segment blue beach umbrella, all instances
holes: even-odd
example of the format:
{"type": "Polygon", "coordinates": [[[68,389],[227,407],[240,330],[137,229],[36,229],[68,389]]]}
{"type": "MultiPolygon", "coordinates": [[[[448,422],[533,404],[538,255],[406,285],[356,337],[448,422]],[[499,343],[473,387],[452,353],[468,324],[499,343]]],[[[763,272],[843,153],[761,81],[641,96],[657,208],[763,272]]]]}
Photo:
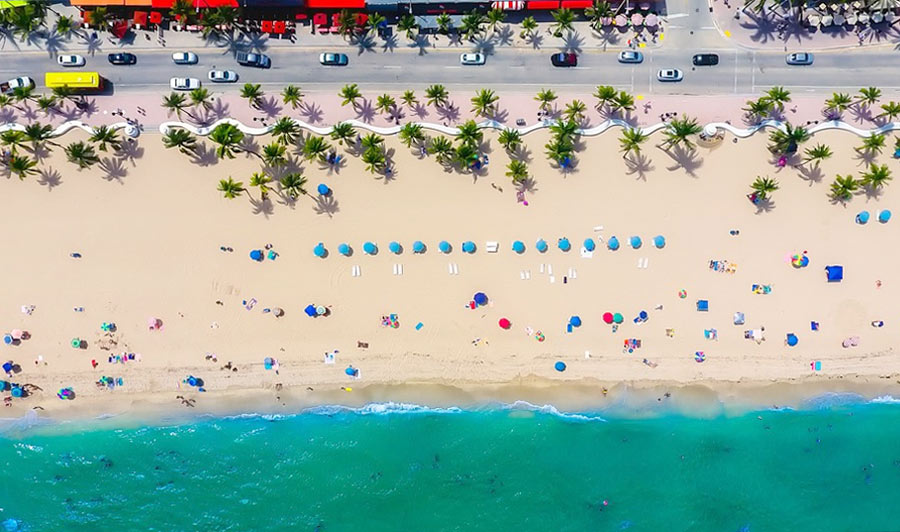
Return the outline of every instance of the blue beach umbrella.
{"type": "Polygon", "coordinates": [[[482,292],[478,292],[473,296],[473,300],[478,306],[482,306],[486,304],[487,304],[488,299],[485,293],[482,292]]]}
{"type": "Polygon", "coordinates": [[[798,343],[798,337],[793,333],[788,333],[786,337],[786,341],[787,345],[792,347],[797,345],[798,343]]]}
{"type": "Polygon", "coordinates": [[[593,239],[591,238],[586,238],[583,244],[585,249],[590,252],[594,251],[596,247],[596,245],[593,239]]]}
{"type": "Polygon", "coordinates": [[[317,191],[319,195],[326,196],[330,194],[331,190],[327,185],[323,184],[319,184],[317,188],[317,191]]]}
{"type": "Polygon", "coordinates": [[[377,246],[373,243],[369,241],[368,241],[364,243],[363,248],[364,253],[365,253],[369,255],[373,255],[377,254],[377,246]]]}
{"type": "Polygon", "coordinates": [[[619,249],[620,245],[619,240],[614,236],[613,236],[608,240],[607,245],[608,249],[612,250],[614,251],[619,249]]]}
{"type": "Polygon", "coordinates": [[[349,376],[353,377],[357,376],[358,372],[359,371],[351,366],[348,366],[345,370],[345,374],[349,376]]]}
{"type": "Polygon", "coordinates": [[[540,253],[544,253],[548,250],[548,246],[545,240],[543,239],[539,239],[536,243],[535,247],[540,253]]]}
{"type": "Polygon", "coordinates": [[[257,261],[262,261],[263,259],[263,255],[262,250],[252,250],[249,255],[252,260],[257,261]]]}
{"type": "Polygon", "coordinates": [[[638,249],[642,246],[642,241],[640,237],[636,236],[632,236],[630,239],[630,244],[633,249],[638,249]]]}
{"type": "Polygon", "coordinates": [[[576,315],[574,315],[570,317],[569,324],[573,327],[580,327],[582,323],[580,316],[576,315]]]}
{"type": "Polygon", "coordinates": [[[452,247],[449,242],[448,242],[444,240],[439,243],[439,248],[440,252],[447,254],[451,252],[452,248],[452,247]]]}
{"type": "Polygon", "coordinates": [[[345,243],[341,243],[338,247],[338,252],[342,255],[346,256],[350,256],[352,252],[352,251],[349,245],[345,243]]]}
{"type": "Polygon", "coordinates": [[[865,210],[858,213],[855,218],[856,223],[861,224],[865,224],[869,221],[870,217],[870,213],[865,210]]]}
{"type": "Polygon", "coordinates": [[[413,252],[417,254],[420,254],[425,252],[426,248],[425,244],[421,241],[418,240],[413,243],[413,252]]]}
{"type": "Polygon", "coordinates": [[[524,252],[525,250],[525,246],[523,242],[518,240],[512,243],[512,249],[515,253],[520,254],[524,252]]]}
{"type": "Polygon", "coordinates": [[[11,389],[11,396],[14,397],[19,398],[23,397],[24,393],[23,389],[17,386],[11,389]]]}
{"type": "Polygon", "coordinates": [[[323,258],[327,255],[327,251],[324,246],[323,243],[319,242],[314,248],[313,252],[316,257],[323,258]]]}
{"type": "Polygon", "coordinates": [[[463,252],[471,254],[475,252],[476,248],[475,243],[471,241],[467,241],[463,243],[461,248],[463,252]]]}
{"type": "Polygon", "coordinates": [[[655,247],[660,249],[664,247],[665,247],[666,243],[665,236],[664,238],[662,235],[658,235],[654,237],[653,242],[655,247]]]}
{"type": "Polygon", "coordinates": [[[878,219],[880,223],[887,223],[890,219],[892,215],[891,211],[886,209],[882,210],[879,214],[878,219]]]}
{"type": "Polygon", "coordinates": [[[10,383],[7,381],[0,380],[0,391],[7,391],[5,390],[9,387],[10,383]]]}
{"type": "Polygon", "coordinates": [[[10,345],[13,343],[13,339],[11,335],[9,334],[5,334],[3,338],[3,340],[6,345],[10,345]]]}
{"type": "Polygon", "coordinates": [[[571,249],[571,245],[568,239],[568,238],[563,237],[558,240],[558,245],[559,249],[565,252],[567,252],[571,249]]]}
{"type": "Polygon", "coordinates": [[[315,317],[317,314],[315,305],[310,304],[304,308],[304,312],[310,317],[315,317]]]}
{"type": "Polygon", "coordinates": [[[402,247],[398,242],[394,241],[392,241],[389,245],[389,251],[395,254],[400,254],[402,251],[402,247]]]}
{"type": "Polygon", "coordinates": [[[565,363],[561,361],[557,361],[554,365],[554,369],[559,372],[563,372],[566,368],[566,364],[565,363]]]}

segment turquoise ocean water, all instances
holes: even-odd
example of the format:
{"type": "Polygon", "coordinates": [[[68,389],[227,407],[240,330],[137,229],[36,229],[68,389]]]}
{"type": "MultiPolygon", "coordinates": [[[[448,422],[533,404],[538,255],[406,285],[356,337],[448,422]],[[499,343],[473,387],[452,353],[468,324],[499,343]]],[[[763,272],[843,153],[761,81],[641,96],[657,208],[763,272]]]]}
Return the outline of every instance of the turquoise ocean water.
{"type": "Polygon", "coordinates": [[[646,419],[604,419],[603,414],[565,415],[548,408],[502,407],[474,411],[430,410],[398,405],[374,405],[358,410],[324,407],[293,416],[247,416],[201,419],[175,425],[112,429],[109,420],[86,425],[7,429],[0,439],[0,530],[57,531],[349,531],[431,531],[454,530],[520,531],[900,531],[900,405],[882,403],[818,405],[802,411],[765,411],[705,420],[668,414],[646,419]]]}

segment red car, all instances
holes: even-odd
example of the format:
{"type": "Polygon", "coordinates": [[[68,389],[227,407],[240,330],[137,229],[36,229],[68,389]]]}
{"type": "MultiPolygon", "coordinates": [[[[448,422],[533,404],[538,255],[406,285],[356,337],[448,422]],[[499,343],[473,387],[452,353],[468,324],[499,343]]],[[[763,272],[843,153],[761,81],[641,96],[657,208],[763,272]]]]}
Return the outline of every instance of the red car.
{"type": "Polygon", "coordinates": [[[577,55],[574,53],[556,53],[550,56],[551,62],[553,66],[560,67],[572,67],[577,66],[577,55]]]}

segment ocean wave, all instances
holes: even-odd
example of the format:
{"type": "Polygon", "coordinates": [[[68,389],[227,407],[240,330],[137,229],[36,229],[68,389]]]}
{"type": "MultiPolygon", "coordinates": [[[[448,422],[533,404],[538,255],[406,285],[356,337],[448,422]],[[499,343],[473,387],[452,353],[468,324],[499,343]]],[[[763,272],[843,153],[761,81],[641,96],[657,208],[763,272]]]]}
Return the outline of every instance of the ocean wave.
{"type": "Polygon", "coordinates": [[[871,403],[882,404],[900,404],[900,399],[894,397],[890,395],[885,395],[874,398],[870,401],[871,403]]]}
{"type": "Polygon", "coordinates": [[[844,406],[850,406],[864,404],[868,402],[865,397],[859,394],[850,392],[829,392],[810,398],[804,401],[800,410],[818,410],[844,406]]]}
{"type": "Polygon", "coordinates": [[[35,411],[29,410],[22,416],[18,418],[0,418],[0,434],[7,434],[17,432],[24,432],[36,428],[50,425],[55,423],[53,419],[39,417],[35,411]]]}
{"type": "Polygon", "coordinates": [[[606,422],[607,420],[597,414],[590,413],[566,412],[561,411],[556,407],[550,404],[538,405],[523,400],[519,400],[512,403],[502,403],[498,405],[493,405],[486,409],[531,411],[554,416],[564,419],[575,421],[599,421],[606,422]]]}

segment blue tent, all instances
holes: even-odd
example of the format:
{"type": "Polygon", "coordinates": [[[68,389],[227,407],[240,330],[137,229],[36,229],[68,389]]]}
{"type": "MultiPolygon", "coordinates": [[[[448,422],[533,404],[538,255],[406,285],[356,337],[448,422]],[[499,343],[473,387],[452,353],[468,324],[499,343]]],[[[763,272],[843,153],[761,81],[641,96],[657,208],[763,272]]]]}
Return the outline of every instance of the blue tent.
{"type": "Polygon", "coordinates": [[[471,241],[467,241],[463,243],[461,248],[463,252],[468,253],[470,254],[475,252],[476,248],[475,243],[471,241]]]}
{"type": "Polygon", "coordinates": [[[377,254],[377,247],[374,243],[370,242],[365,242],[363,246],[363,250],[366,254],[373,255],[377,254]]]}
{"type": "Polygon", "coordinates": [[[630,244],[633,249],[638,249],[642,246],[642,241],[640,237],[636,236],[632,236],[630,239],[630,244]]]}
{"type": "Polygon", "coordinates": [[[543,239],[539,239],[536,243],[535,248],[541,253],[543,253],[547,251],[548,247],[547,242],[543,239]]]}
{"type": "Polygon", "coordinates": [[[705,312],[709,311],[709,304],[708,300],[698,300],[696,303],[696,307],[698,311],[705,312]]]}
{"type": "Polygon", "coordinates": [[[619,249],[620,245],[619,241],[618,241],[617,237],[613,236],[608,240],[607,245],[608,249],[612,250],[614,251],[619,249]]]}
{"type": "Polygon", "coordinates": [[[446,254],[451,252],[452,248],[452,247],[449,242],[448,242],[444,240],[439,243],[439,249],[441,252],[446,254]]]}
{"type": "Polygon", "coordinates": [[[304,312],[310,317],[314,317],[317,315],[315,306],[311,304],[309,304],[309,305],[305,307],[304,312]]]}
{"type": "Polygon", "coordinates": [[[402,251],[402,247],[398,242],[394,241],[392,241],[389,245],[389,249],[392,253],[396,254],[400,254],[402,251]]]}
{"type": "Polygon", "coordinates": [[[487,304],[488,299],[485,293],[479,292],[473,296],[473,299],[476,304],[476,305],[481,306],[487,304]]]}
{"type": "Polygon", "coordinates": [[[559,249],[565,252],[567,252],[571,249],[571,245],[568,239],[564,237],[558,240],[558,245],[559,249]]]}
{"type": "Polygon", "coordinates": [[[315,246],[313,251],[315,256],[321,258],[325,257],[327,255],[327,251],[324,246],[321,242],[315,246]]]}
{"type": "Polygon", "coordinates": [[[595,250],[596,246],[594,240],[591,238],[587,238],[584,242],[584,247],[587,251],[591,252],[595,250]]]}
{"type": "Polygon", "coordinates": [[[419,254],[424,253],[426,249],[425,244],[421,241],[418,240],[413,243],[413,252],[419,254]]]}
{"type": "Polygon", "coordinates": [[[264,256],[262,250],[252,250],[249,255],[252,260],[257,261],[262,261],[264,256]]]}
{"type": "Polygon", "coordinates": [[[890,210],[885,209],[880,212],[878,216],[878,219],[880,223],[887,223],[890,219],[892,214],[890,210]]]}
{"type": "Polygon", "coordinates": [[[520,254],[524,252],[525,250],[525,246],[523,242],[518,240],[512,243],[512,250],[516,253],[520,254]]]}
{"type": "Polygon", "coordinates": [[[331,190],[327,185],[323,184],[319,184],[317,188],[317,191],[319,195],[326,196],[330,194],[331,190]]]}
{"type": "Polygon", "coordinates": [[[827,282],[840,282],[843,277],[843,267],[840,265],[831,265],[825,267],[827,274],[827,282]]]}
{"type": "Polygon", "coordinates": [[[653,242],[655,247],[660,249],[664,247],[665,247],[666,243],[665,236],[664,238],[662,235],[658,235],[654,237],[653,242]]]}
{"type": "Polygon", "coordinates": [[[870,213],[868,211],[864,210],[865,211],[862,211],[857,214],[855,219],[856,223],[861,224],[865,224],[869,221],[870,217],[870,213]]]}
{"type": "Polygon", "coordinates": [[[350,256],[352,252],[352,251],[349,245],[345,243],[341,243],[338,247],[338,252],[343,255],[346,256],[350,256]]]}
{"type": "Polygon", "coordinates": [[[565,363],[561,361],[557,361],[554,365],[554,369],[559,372],[563,372],[566,368],[566,364],[565,363]]]}
{"type": "Polygon", "coordinates": [[[786,337],[786,343],[787,345],[792,347],[797,345],[798,343],[798,337],[793,333],[788,333],[786,337]]]}
{"type": "Polygon", "coordinates": [[[580,327],[582,323],[580,316],[576,315],[574,315],[570,317],[569,324],[570,325],[574,327],[580,327]]]}

